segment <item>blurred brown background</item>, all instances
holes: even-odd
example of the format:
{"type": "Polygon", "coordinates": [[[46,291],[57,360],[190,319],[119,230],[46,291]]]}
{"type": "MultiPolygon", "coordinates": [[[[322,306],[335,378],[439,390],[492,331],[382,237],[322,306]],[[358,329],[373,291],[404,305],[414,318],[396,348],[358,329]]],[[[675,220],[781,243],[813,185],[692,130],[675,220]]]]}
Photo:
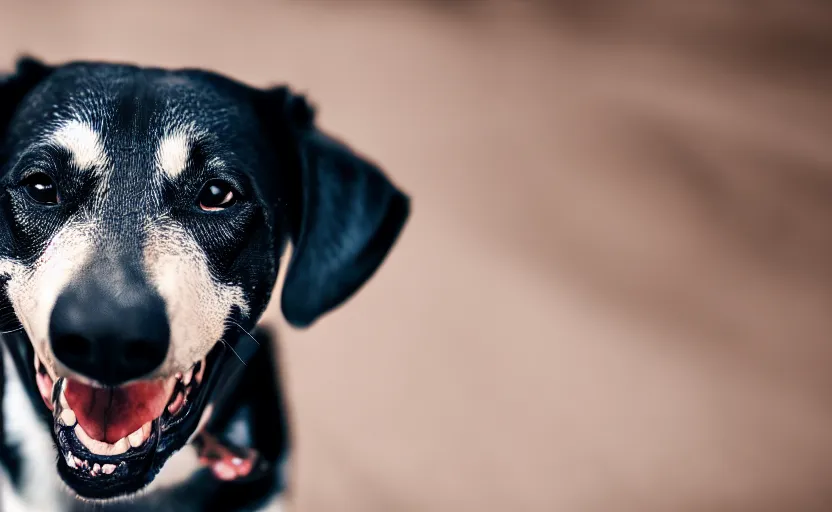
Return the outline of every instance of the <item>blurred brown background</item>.
{"type": "Polygon", "coordinates": [[[17,53],[28,52],[53,62],[76,58],[117,60],[159,65],[208,67],[256,84],[289,82],[319,103],[322,125],[376,159],[413,198],[414,216],[388,262],[355,299],[304,333],[282,325],[276,307],[267,320],[279,327],[296,439],[290,510],[306,512],[477,511],[832,511],[832,125],[832,8],[827,1],[668,0],[512,2],[204,1],[82,2],[1,0],[0,5],[0,60],[9,67],[17,53]]]}

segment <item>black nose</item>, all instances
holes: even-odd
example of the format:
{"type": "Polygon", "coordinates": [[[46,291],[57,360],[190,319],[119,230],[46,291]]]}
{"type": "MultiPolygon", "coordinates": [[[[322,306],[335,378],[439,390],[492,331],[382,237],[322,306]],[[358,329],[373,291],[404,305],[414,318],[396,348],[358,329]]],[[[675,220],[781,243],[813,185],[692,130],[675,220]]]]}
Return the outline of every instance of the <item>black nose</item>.
{"type": "Polygon", "coordinates": [[[133,286],[123,289],[125,283],[97,283],[93,281],[69,286],[57,299],[50,320],[50,340],[55,357],[68,368],[104,385],[114,386],[148,375],[162,364],[168,352],[170,332],[164,303],[161,297],[146,286],[133,286]]]}

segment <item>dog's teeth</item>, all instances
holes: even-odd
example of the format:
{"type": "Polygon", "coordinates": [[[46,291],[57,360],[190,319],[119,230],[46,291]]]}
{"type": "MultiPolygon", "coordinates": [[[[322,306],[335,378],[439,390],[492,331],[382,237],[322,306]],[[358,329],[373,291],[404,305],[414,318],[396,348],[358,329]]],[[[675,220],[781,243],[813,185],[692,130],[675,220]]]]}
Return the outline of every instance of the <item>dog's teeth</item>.
{"type": "Polygon", "coordinates": [[[96,473],[100,472],[101,468],[101,466],[97,463],[96,462],[93,466],[93,467],[92,471],[96,473]]]}
{"type": "Polygon", "coordinates": [[[128,436],[128,441],[131,447],[137,448],[141,446],[143,442],[142,428],[141,427],[128,436]]]}
{"type": "Polygon", "coordinates": [[[63,409],[68,409],[69,405],[65,396],[66,380],[64,379],[61,384],[59,399],[60,404],[63,409]]]}
{"type": "Polygon", "coordinates": [[[101,468],[102,473],[109,475],[113,473],[117,467],[113,464],[104,464],[101,468]]]}
{"type": "Polygon", "coordinates": [[[62,411],[60,416],[60,420],[64,426],[71,427],[75,425],[77,421],[76,416],[73,410],[67,408],[62,411]]]}
{"type": "Polygon", "coordinates": [[[152,421],[149,421],[141,427],[127,437],[130,447],[136,448],[140,447],[150,436],[152,425],[152,421]]]}
{"type": "Polygon", "coordinates": [[[75,457],[70,453],[72,452],[67,452],[64,457],[66,463],[69,468],[75,469],[76,467],[75,457]]]}
{"type": "Polygon", "coordinates": [[[127,438],[125,437],[118,441],[114,446],[113,444],[113,449],[110,453],[110,455],[118,455],[126,452],[130,449],[130,445],[127,438]]]}
{"type": "Polygon", "coordinates": [[[189,385],[192,379],[194,370],[194,367],[189,368],[184,374],[181,379],[183,384],[187,387],[189,385]]]}
{"type": "Polygon", "coordinates": [[[113,456],[122,454],[129,450],[130,446],[128,439],[126,437],[121,439],[114,444],[110,444],[93,439],[84,431],[80,424],[75,425],[74,432],[79,441],[88,449],[93,453],[99,455],[113,456]]]}
{"type": "Polygon", "coordinates": [[[50,401],[53,405],[59,403],[61,391],[63,387],[64,383],[66,379],[62,378],[54,380],[50,394],[50,401]]]}

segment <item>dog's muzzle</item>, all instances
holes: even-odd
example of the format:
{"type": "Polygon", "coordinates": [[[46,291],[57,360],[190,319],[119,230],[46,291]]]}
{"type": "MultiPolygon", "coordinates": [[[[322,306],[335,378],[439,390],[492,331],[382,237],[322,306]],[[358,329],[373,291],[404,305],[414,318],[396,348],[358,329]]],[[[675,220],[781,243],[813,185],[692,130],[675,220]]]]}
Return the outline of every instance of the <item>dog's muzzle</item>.
{"type": "Polygon", "coordinates": [[[106,273],[92,266],[67,287],[58,297],[51,314],[49,332],[51,347],[56,359],[67,368],[85,378],[104,386],[117,386],[130,381],[148,376],[164,362],[170,345],[170,330],[164,301],[145,281],[140,271],[132,272],[121,270],[113,280],[114,273],[106,273]]]}
{"type": "Polygon", "coordinates": [[[99,262],[88,266],[60,292],[51,313],[49,327],[49,344],[56,365],[48,365],[35,353],[35,380],[40,394],[53,416],[53,432],[60,457],[58,468],[65,482],[81,496],[89,498],[110,498],[128,495],[150,482],[168,457],[188,440],[199,427],[207,397],[210,393],[211,369],[219,356],[216,349],[186,370],[170,375],[160,372],[170,349],[170,328],[164,300],[147,282],[141,270],[122,261],[117,266],[99,262]]]}

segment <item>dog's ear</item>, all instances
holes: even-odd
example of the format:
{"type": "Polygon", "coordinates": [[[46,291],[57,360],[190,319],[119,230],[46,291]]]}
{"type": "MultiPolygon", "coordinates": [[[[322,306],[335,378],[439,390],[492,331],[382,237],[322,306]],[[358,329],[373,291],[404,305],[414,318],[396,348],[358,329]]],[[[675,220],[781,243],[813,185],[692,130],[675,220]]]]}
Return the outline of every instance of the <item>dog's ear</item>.
{"type": "Polygon", "coordinates": [[[356,292],[376,271],[396,241],[409,215],[410,198],[397,188],[373,162],[355,152],[346,145],[315,127],[313,110],[303,97],[293,94],[285,87],[268,92],[281,107],[289,128],[284,134],[290,136],[296,157],[292,165],[299,169],[284,169],[295,174],[293,198],[297,204],[288,211],[293,249],[282,292],[281,305],[284,316],[295,327],[307,327],[319,317],[340,305],[356,292]]]}
{"type": "Polygon", "coordinates": [[[16,64],[16,70],[9,74],[0,74],[0,145],[5,145],[6,131],[13,116],[23,99],[32,89],[52,72],[53,68],[31,57],[21,57],[16,64]]]}

